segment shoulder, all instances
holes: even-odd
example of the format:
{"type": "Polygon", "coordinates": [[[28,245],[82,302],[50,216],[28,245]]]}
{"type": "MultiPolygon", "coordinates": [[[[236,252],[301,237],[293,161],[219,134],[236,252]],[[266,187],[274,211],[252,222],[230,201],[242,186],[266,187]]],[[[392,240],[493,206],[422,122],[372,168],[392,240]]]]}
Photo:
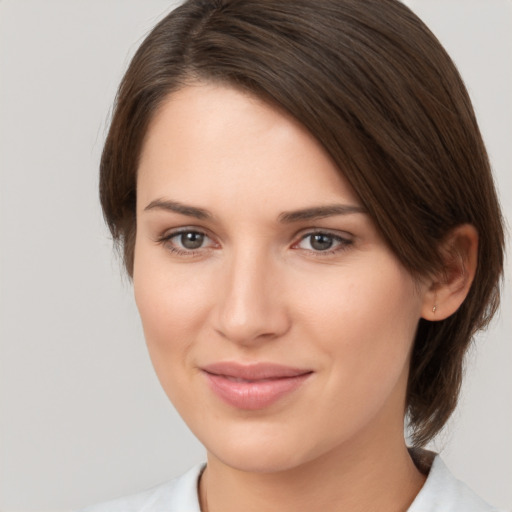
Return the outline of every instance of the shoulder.
{"type": "Polygon", "coordinates": [[[438,454],[433,460],[426,482],[407,512],[501,512],[487,503],[475,493],[464,483],[456,479],[444,463],[438,454]]]}
{"type": "Polygon", "coordinates": [[[197,485],[199,477],[206,465],[202,464],[193,467],[188,472],[177,478],[159,485],[143,492],[129,496],[112,500],[82,510],[79,512],[200,512],[197,491],[197,485]]]}

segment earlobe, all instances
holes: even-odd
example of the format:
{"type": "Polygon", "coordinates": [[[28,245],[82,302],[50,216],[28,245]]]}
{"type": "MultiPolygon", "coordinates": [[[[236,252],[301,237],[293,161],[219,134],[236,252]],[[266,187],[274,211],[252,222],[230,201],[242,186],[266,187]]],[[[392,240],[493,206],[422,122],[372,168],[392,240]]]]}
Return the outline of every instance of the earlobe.
{"type": "Polygon", "coordinates": [[[440,252],[444,263],[443,267],[433,279],[427,292],[424,297],[422,316],[425,320],[436,321],[443,320],[456,312],[465,299],[469,291],[475,275],[478,257],[478,234],[474,226],[466,223],[453,229],[444,240],[440,247],[440,252]]]}

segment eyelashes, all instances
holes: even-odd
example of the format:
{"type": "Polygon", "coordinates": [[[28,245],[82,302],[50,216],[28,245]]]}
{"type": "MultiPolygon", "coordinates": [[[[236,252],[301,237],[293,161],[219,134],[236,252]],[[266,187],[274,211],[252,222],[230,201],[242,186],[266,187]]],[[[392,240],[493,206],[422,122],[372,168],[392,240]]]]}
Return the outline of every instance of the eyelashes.
{"type": "MultiPolygon", "coordinates": [[[[222,247],[216,242],[204,231],[200,229],[191,227],[185,227],[165,233],[157,239],[157,243],[161,244],[164,248],[173,254],[186,257],[196,257],[200,255],[204,255],[213,250],[222,247]]],[[[296,250],[303,251],[309,255],[317,257],[323,257],[337,254],[345,250],[354,243],[348,234],[345,236],[323,229],[309,230],[299,235],[299,239],[290,246],[291,249],[296,250]]]]}
{"type": "Polygon", "coordinates": [[[164,235],[158,238],[157,242],[161,244],[172,253],[185,256],[194,256],[206,250],[214,249],[218,246],[206,233],[200,230],[191,228],[183,228],[164,235]]]}
{"type": "Polygon", "coordinates": [[[304,234],[299,241],[292,246],[292,248],[297,248],[312,252],[319,255],[328,255],[337,253],[345,249],[353,243],[353,241],[347,237],[345,237],[325,231],[315,231],[304,234]]]}

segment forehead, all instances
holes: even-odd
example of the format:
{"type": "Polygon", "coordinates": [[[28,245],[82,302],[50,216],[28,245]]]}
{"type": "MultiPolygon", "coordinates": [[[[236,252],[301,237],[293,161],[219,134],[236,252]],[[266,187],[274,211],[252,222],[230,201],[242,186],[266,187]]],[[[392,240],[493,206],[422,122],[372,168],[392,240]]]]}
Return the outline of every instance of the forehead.
{"type": "Polygon", "coordinates": [[[299,123],[281,110],[252,95],[224,85],[198,84],[189,86],[171,94],[164,102],[150,124],[141,154],[137,184],[139,204],[146,204],[157,197],[168,196],[178,200],[196,201],[218,201],[231,204],[242,201],[246,208],[252,199],[259,201],[289,203],[286,208],[301,207],[304,201],[327,203],[343,200],[355,203],[358,199],[322,145],[299,123]],[[294,200],[302,204],[293,205],[294,200]]]}

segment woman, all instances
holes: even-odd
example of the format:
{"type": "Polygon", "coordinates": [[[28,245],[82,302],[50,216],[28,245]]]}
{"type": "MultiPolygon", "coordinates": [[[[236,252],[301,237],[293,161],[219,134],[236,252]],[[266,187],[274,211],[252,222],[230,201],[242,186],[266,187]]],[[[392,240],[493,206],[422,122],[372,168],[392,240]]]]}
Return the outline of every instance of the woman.
{"type": "Polygon", "coordinates": [[[191,0],[162,20],[141,45],[121,84],[101,163],[100,193],[105,217],[131,276],[151,358],[163,389],[207,451],[208,462],[174,481],[133,497],[100,506],[99,510],[175,510],[179,511],[284,510],[481,511],[493,509],[450,475],[438,456],[420,449],[440,431],[455,408],[461,381],[463,357],[475,332],[487,324],[497,308],[503,260],[502,221],[487,158],[468,95],[454,65],[435,38],[410,10],[395,0],[288,1],[284,0],[191,0]],[[414,448],[406,447],[403,418],[407,418],[414,448]]]}

